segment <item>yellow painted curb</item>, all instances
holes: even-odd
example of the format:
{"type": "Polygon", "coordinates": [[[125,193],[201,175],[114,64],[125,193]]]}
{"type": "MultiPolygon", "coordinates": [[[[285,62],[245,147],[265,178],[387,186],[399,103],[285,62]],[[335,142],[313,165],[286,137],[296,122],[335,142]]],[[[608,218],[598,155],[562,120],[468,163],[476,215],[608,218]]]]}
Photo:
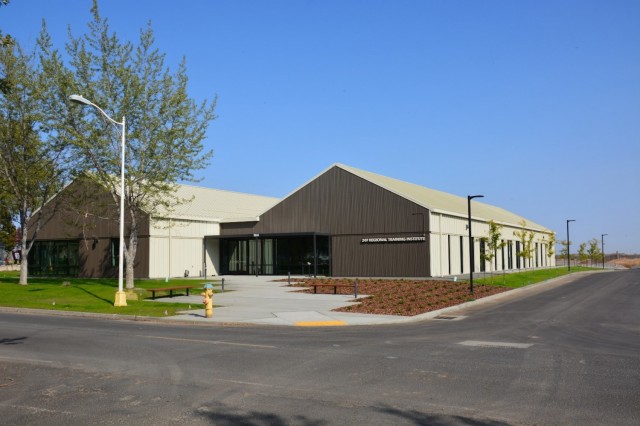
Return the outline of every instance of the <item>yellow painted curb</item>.
{"type": "Polygon", "coordinates": [[[310,321],[308,322],[297,322],[296,321],[295,326],[307,327],[328,326],[342,326],[347,325],[347,323],[343,321],[310,321]]]}

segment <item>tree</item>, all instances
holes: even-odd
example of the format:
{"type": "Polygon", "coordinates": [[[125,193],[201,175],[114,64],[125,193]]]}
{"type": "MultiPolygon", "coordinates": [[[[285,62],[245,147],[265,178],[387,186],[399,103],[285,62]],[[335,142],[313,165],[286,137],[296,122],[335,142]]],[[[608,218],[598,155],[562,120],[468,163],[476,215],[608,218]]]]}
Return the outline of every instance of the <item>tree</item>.
{"type": "MultiPolygon", "coordinates": [[[[492,220],[488,222],[489,226],[488,237],[484,237],[484,241],[486,242],[487,246],[487,250],[482,255],[483,261],[489,262],[490,266],[493,265],[493,261],[497,256],[497,250],[505,246],[505,242],[500,242],[502,226],[496,223],[492,220]]],[[[496,270],[498,265],[494,265],[496,270]]]]}
{"type": "Polygon", "coordinates": [[[547,256],[549,260],[554,256],[555,252],[556,236],[554,232],[549,233],[549,239],[547,249],[547,256]]]}
{"type": "Polygon", "coordinates": [[[599,242],[596,238],[589,240],[588,244],[589,246],[587,250],[587,255],[590,260],[591,266],[598,261],[601,256],[601,251],[599,246],[599,242]]]}
{"type": "Polygon", "coordinates": [[[526,231],[527,222],[523,219],[520,223],[522,229],[520,231],[516,231],[515,234],[519,239],[521,248],[518,254],[522,259],[524,268],[526,269],[526,261],[532,259],[533,255],[533,240],[536,234],[532,231],[526,231]]]}
{"type": "MultiPolygon", "coordinates": [[[[91,10],[92,17],[87,35],[75,37],[70,33],[66,48],[73,74],[73,93],[80,94],[105,110],[117,121],[126,116],[126,150],[125,206],[128,213],[128,243],[125,241],[126,288],[134,288],[134,266],[137,250],[139,228],[143,214],[153,215],[161,209],[169,209],[184,201],[174,195],[178,181],[196,181],[194,172],[205,167],[213,152],[204,149],[203,142],[209,124],[214,118],[215,100],[197,103],[187,95],[187,73],[184,59],[174,74],[164,65],[165,55],[154,48],[154,36],[150,25],[141,31],[138,45],[120,41],[114,33],[110,33],[108,21],[99,15],[98,2],[94,0],[91,10]]],[[[111,193],[114,204],[119,205],[120,195],[120,137],[96,108],[83,108],[76,105],[67,110],[66,122],[69,126],[81,165],[97,182],[111,193]]],[[[65,79],[65,74],[56,74],[58,78],[65,79]]]]}
{"type": "MultiPolygon", "coordinates": [[[[4,34],[0,30],[0,48],[8,47],[13,45],[13,40],[10,35],[4,34]]],[[[6,79],[3,76],[0,80],[0,93],[4,93],[8,88],[6,79]]],[[[0,6],[5,6],[9,4],[9,0],[0,0],[0,6]]]]}
{"type": "Polygon", "coordinates": [[[22,257],[19,282],[23,285],[27,285],[28,267],[28,255],[39,230],[43,223],[42,206],[53,194],[59,190],[64,179],[64,169],[59,168],[61,163],[71,163],[64,145],[59,143],[58,133],[50,133],[51,125],[46,109],[52,107],[49,89],[43,85],[43,71],[41,66],[35,64],[35,54],[25,54],[16,41],[13,46],[0,49],[0,72],[4,77],[7,89],[0,94],[0,180],[5,187],[4,207],[13,219],[17,221],[22,232],[19,244],[22,257]]]}
{"type": "MultiPolygon", "coordinates": [[[[8,251],[12,250],[16,244],[16,228],[13,222],[13,218],[8,208],[8,204],[0,203],[0,246],[4,247],[5,250],[8,251]]],[[[0,195],[0,202],[2,198],[0,195]]]]}
{"type": "Polygon", "coordinates": [[[571,242],[566,240],[562,240],[558,243],[562,246],[561,247],[559,254],[561,257],[566,258],[568,254],[568,250],[570,243],[571,242]]]}
{"type": "Polygon", "coordinates": [[[588,259],[589,258],[587,253],[586,250],[586,243],[581,243],[579,246],[578,252],[578,256],[579,262],[584,264],[588,259]]]}

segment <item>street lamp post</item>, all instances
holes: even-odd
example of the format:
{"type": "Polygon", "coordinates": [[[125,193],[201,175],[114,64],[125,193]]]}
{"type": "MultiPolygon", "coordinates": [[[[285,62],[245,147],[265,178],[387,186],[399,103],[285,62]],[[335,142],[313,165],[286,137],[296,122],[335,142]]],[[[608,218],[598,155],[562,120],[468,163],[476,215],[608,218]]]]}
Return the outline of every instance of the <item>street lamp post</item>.
{"type": "Polygon", "coordinates": [[[570,271],[570,245],[569,228],[569,224],[570,222],[574,222],[576,220],[569,219],[571,220],[566,220],[567,236],[567,255],[568,267],[568,271],[570,271]]]}
{"type": "Polygon", "coordinates": [[[120,185],[120,199],[119,252],[118,290],[115,295],[114,306],[118,307],[127,306],[126,295],[123,289],[123,260],[124,255],[123,251],[124,243],[124,214],[125,192],[125,155],[126,133],[126,121],[124,115],[121,123],[114,120],[100,107],[81,96],[76,94],[68,96],[70,101],[78,104],[91,106],[95,108],[107,119],[113,124],[122,126],[121,141],[121,162],[120,185]]]}
{"type": "Polygon", "coordinates": [[[474,264],[474,245],[472,236],[471,217],[471,200],[475,198],[481,198],[485,195],[470,195],[467,197],[468,201],[468,223],[469,245],[470,267],[470,294],[473,294],[474,290],[473,285],[473,274],[475,265],[474,264]]]}
{"type": "Polygon", "coordinates": [[[601,242],[602,260],[602,269],[606,268],[605,267],[605,260],[604,241],[604,236],[606,236],[609,234],[601,234],[601,242]]]}

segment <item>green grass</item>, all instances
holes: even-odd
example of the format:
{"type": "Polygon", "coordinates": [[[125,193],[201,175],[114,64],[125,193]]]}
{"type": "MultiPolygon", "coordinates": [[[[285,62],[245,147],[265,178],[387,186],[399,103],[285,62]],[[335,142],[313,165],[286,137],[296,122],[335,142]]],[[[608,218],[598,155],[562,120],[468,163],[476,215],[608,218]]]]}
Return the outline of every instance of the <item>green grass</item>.
{"type": "MultiPolygon", "coordinates": [[[[127,307],[113,307],[114,297],[118,287],[117,280],[111,279],[51,278],[30,277],[26,286],[18,285],[19,272],[0,272],[0,306],[98,313],[143,316],[164,316],[166,310],[166,315],[175,315],[177,311],[183,311],[188,309],[187,305],[179,303],[151,302],[143,300],[127,300],[127,307]]],[[[143,290],[148,288],[186,285],[194,285],[191,294],[198,295],[204,283],[213,280],[183,279],[171,279],[167,282],[163,280],[136,280],[135,284],[138,293],[145,298],[151,298],[151,293],[143,290]]],[[[202,308],[201,304],[191,306],[195,309],[202,308]]]]}
{"type": "Polygon", "coordinates": [[[474,283],[498,286],[503,286],[515,288],[524,286],[540,282],[565,275],[575,272],[595,270],[595,268],[577,266],[572,268],[570,273],[566,267],[562,267],[545,269],[529,270],[520,272],[508,273],[504,274],[498,273],[492,276],[487,275],[483,279],[483,273],[474,273],[474,283]]]}

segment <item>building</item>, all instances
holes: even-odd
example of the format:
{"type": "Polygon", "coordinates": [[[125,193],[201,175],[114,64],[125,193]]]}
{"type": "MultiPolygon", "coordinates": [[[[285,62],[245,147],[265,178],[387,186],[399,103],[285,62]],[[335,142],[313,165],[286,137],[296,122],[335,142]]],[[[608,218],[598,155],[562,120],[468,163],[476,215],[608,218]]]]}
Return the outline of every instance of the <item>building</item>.
{"type": "MultiPolygon", "coordinates": [[[[200,188],[183,185],[179,190],[192,201],[157,217],[148,217],[148,231],[140,241],[136,277],[158,277],[192,275],[263,274],[269,275],[302,274],[372,277],[435,277],[468,273],[470,268],[466,197],[461,197],[339,164],[335,164],[281,200],[266,197],[200,188]]],[[[555,258],[548,253],[553,231],[506,210],[473,200],[472,223],[475,272],[555,266],[555,258]],[[490,219],[502,226],[500,241],[504,243],[491,262],[481,260],[488,249],[483,237],[487,237],[490,219]],[[525,233],[530,240],[531,257],[520,256],[525,248],[521,236],[525,233]]],[[[117,246],[117,230],[114,222],[91,235],[96,241],[96,249],[90,250],[77,225],[65,228],[67,237],[63,238],[59,218],[56,226],[45,225],[38,239],[43,244],[55,245],[64,242],[79,253],[77,274],[83,276],[115,276],[113,248],[117,246]]]]}
{"type": "MultiPolygon", "coordinates": [[[[45,221],[29,254],[29,275],[52,276],[114,277],[118,275],[119,231],[118,221],[111,219],[119,217],[118,209],[110,193],[92,180],[81,177],[66,187],[46,204],[44,213],[45,221]]],[[[211,264],[211,260],[205,261],[203,245],[205,235],[219,235],[221,222],[248,221],[277,202],[276,198],[178,184],[177,198],[189,201],[175,207],[171,211],[164,209],[154,216],[142,212],[142,219],[139,224],[138,245],[134,274],[136,278],[158,278],[212,274],[203,269],[204,265],[211,264]]],[[[125,239],[128,243],[127,227],[129,222],[127,213],[125,224],[125,239]]],[[[208,251],[208,256],[217,256],[214,252],[208,251]]]]}

